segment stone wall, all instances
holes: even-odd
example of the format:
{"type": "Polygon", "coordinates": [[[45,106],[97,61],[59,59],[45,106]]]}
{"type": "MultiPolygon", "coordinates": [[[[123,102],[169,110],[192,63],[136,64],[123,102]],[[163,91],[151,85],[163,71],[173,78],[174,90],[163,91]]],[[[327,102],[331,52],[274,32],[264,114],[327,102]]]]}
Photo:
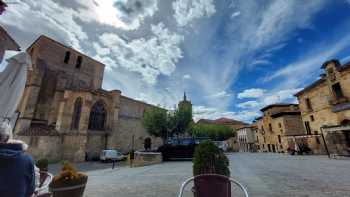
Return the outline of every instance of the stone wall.
{"type": "Polygon", "coordinates": [[[122,96],[120,98],[120,108],[118,122],[118,128],[117,132],[113,133],[112,139],[113,143],[110,145],[123,152],[129,152],[132,148],[132,139],[134,135],[134,150],[144,150],[144,140],[149,136],[152,140],[152,150],[158,147],[162,144],[162,140],[149,135],[144,128],[142,122],[143,118],[143,114],[146,109],[154,106],[122,96]]]}
{"type": "Polygon", "coordinates": [[[104,65],[101,63],[75,50],[49,38],[45,36],[40,36],[26,51],[32,56],[32,60],[35,68],[39,61],[45,63],[45,67],[50,70],[59,71],[58,75],[59,74],[63,74],[61,80],[69,87],[81,88],[88,89],[98,89],[102,87],[102,83],[104,71],[104,65]],[[80,68],[76,68],[77,60],[79,56],[83,59],[80,68]],[[70,57],[68,63],[64,63],[66,52],[70,52],[70,57]]]}
{"type": "MultiPolygon", "coordinates": [[[[297,94],[303,122],[309,122],[312,135],[313,134],[322,134],[322,127],[327,126],[332,126],[341,125],[343,120],[350,120],[350,109],[346,109],[346,107],[342,110],[334,111],[335,106],[340,105],[350,105],[350,66],[344,67],[336,66],[335,62],[331,61],[324,64],[325,74],[317,81],[301,92],[297,94]],[[337,83],[340,84],[343,95],[343,98],[337,100],[331,86],[337,83]],[[311,105],[311,109],[307,107],[306,99],[309,99],[311,105]],[[334,70],[331,72],[328,70],[334,70]]],[[[337,133],[329,133],[323,132],[330,152],[342,154],[346,153],[349,154],[349,152],[345,150],[347,148],[346,141],[343,139],[344,135],[337,133]]],[[[322,138],[320,143],[314,139],[308,139],[309,147],[315,152],[319,154],[324,154],[325,152],[322,138]]]]}
{"type": "Polygon", "coordinates": [[[62,157],[62,138],[59,136],[17,136],[18,139],[22,140],[26,143],[27,143],[29,147],[27,151],[29,153],[30,153],[35,160],[41,159],[45,158],[52,162],[56,162],[61,161],[62,157]]]}
{"type": "Polygon", "coordinates": [[[300,115],[296,114],[288,115],[290,114],[281,115],[272,117],[271,115],[282,112],[285,110],[288,112],[296,112],[298,108],[293,105],[286,107],[277,107],[277,110],[273,107],[265,111],[264,112],[264,116],[256,122],[257,127],[258,131],[257,135],[258,137],[258,145],[261,152],[273,152],[273,147],[275,148],[275,152],[287,152],[287,150],[291,145],[290,141],[287,138],[287,136],[292,135],[301,135],[305,133],[301,119],[300,115]]]}

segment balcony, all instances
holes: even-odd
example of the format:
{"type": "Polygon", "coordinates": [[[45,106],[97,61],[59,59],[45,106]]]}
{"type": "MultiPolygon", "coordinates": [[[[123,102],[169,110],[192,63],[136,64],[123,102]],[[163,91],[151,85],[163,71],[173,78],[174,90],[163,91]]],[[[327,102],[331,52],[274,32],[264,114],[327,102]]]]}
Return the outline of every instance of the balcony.
{"type": "Polygon", "coordinates": [[[350,104],[349,100],[345,97],[340,97],[342,98],[335,99],[331,99],[330,98],[329,103],[331,106],[332,112],[338,112],[350,109],[350,104]]]}
{"type": "Polygon", "coordinates": [[[346,110],[349,110],[350,108],[350,102],[347,101],[347,102],[333,104],[331,108],[332,110],[332,112],[338,112],[346,110]]]}

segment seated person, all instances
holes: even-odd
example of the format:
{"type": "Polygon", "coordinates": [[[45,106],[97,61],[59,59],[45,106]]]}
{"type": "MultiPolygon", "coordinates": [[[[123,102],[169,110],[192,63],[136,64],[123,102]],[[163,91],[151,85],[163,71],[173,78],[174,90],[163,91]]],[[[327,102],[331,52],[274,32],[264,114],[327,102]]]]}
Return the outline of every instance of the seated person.
{"type": "Polygon", "coordinates": [[[24,153],[25,147],[26,145],[20,141],[16,141],[11,139],[11,128],[8,124],[4,122],[0,122],[0,197],[30,197],[34,193],[35,187],[35,176],[34,163],[32,158],[28,155],[24,153]]]}

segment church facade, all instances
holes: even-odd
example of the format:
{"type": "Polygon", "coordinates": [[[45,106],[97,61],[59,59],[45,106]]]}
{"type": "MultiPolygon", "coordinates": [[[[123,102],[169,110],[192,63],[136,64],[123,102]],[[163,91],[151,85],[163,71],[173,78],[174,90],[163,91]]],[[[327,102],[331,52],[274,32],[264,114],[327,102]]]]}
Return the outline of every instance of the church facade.
{"type": "Polygon", "coordinates": [[[97,158],[102,149],[116,149],[125,153],[133,149],[142,149],[145,138],[152,138],[152,148],[162,145],[161,139],[150,136],[142,126],[143,113],[148,108],[157,107],[152,105],[123,96],[120,90],[109,91],[102,89],[102,84],[105,65],[75,50],[45,36],[41,36],[26,50],[32,60],[33,71],[29,72],[23,97],[18,107],[18,118],[15,128],[16,137],[25,141],[29,146],[28,150],[35,159],[46,158],[52,161],[68,160],[75,161],[82,161],[87,158],[97,158]]]}

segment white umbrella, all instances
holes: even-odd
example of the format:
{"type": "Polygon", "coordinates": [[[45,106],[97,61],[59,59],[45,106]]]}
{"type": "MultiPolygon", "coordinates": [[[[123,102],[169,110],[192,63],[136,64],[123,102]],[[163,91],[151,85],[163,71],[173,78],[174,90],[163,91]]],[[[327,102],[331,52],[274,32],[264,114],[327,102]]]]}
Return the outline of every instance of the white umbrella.
{"type": "Polygon", "coordinates": [[[8,63],[5,69],[0,74],[0,122],[6,120],[13,122],[13,118],[15,114],[15,111],[24,91],[25,86],[27,78],[27,71],[32,69],[31,66],[31,60],[28,54],[23,52],[16,55],[12,57],[7,60],[8,63]]]}

